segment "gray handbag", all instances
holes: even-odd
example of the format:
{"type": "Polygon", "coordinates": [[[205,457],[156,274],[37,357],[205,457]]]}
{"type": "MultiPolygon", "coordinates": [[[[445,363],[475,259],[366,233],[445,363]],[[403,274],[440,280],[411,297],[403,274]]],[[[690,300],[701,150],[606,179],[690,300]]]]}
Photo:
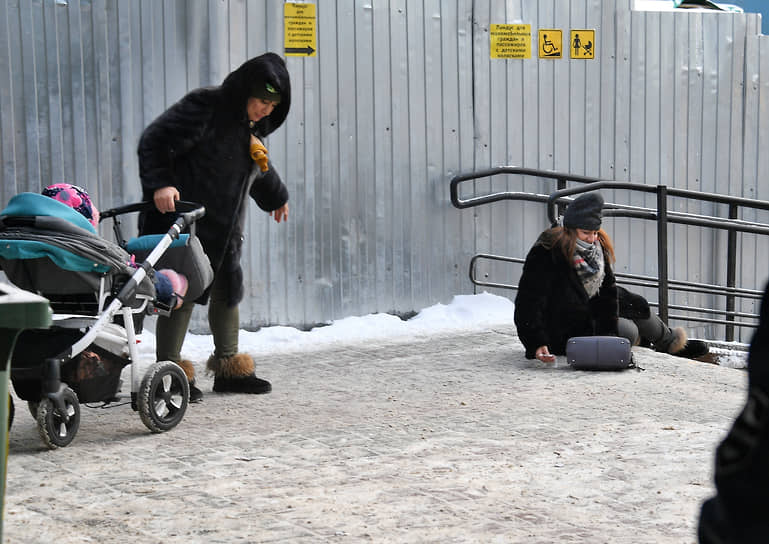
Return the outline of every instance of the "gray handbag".
{"type": "MultiPolygon", "coordinates": [[[[179,235],[179,239],[172,244],[160,258],[154,267],[155,270],[170,268],[186,276],[188,280],[188,290],[184,299],[195,300],[201,296],[213,281],[214,273],[208,257],[204,251],[202,245],[196,236],[184,233],[179,235]]],[[[163,235],[155,234],[149,234],[130,240],[127,245],[127,250],[135,255],[137,262],[143,261],[158,242],[163,235]]]]}
{"type": "Polygon", "coordinates": [[[580,370],[621,370],[635,367],[631,351],[631,344],[627,338],[613,336],[585,336],[569,338],[566,349],[567,362],[574,368],[580,370]]]}

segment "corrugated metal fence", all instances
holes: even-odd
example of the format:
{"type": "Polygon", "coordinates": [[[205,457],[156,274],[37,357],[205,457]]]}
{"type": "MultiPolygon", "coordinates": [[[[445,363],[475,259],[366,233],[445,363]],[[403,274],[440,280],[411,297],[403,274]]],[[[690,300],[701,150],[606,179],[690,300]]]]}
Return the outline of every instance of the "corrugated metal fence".
{"type": "MultiPolygon", "coordinates": [[[[317,0],[317,54],[313,57],[287,57],[294,93],[289,121],[267,140],[270,155],[292,192],[289,224],[271,224],[255,206],[251,208],[246,251],[247,298],[240,310],[244,325],[278,324],[308,325],[346,316],[389,311],[404,314],[473,290],[466,274],[469,258],[478,251],[522,257],[546,222],[543,206],[497,203],[484,209],[458,211],[451,206],[447,184],[456,173],[506,164],[769,199],[769,156],[761,151],[769,139],[769,57],[757,14],[635,12],[631,0],[469,0],[408,2],[404,0],[317,0]],[[537,28],[595,29],[595,59],[537,59],[537,28]],[[490,59],[489,26],[496,23],[530,23],[534,36],[531,59],[490,59]]],[[[189,89],[221,82],[228,72],[248,58],[268,50],[282,52],[284,35],[282,1],[90,0],[0,0],[0,88],[2,176],[0,202],[21,191],[37,191],[52,181],[67,180],[87,186],[102,208],[134,201],[140,196],[135,149],[142,128],[189,89]]],[[[671,248],[671,275],[693,281],[723,281],[725,235],[676,227],[671,248]]],[[[616,219],[609,226],[617,244],[620,270],[651,274],[657,269],[653,229],[616,219]]],[[[743,241],[740,280],[747,287],[760,286],[767,278],[766,244],[748,237],[743,241]]],[[[552,184],[510,178],[477,182],[479,194],[498,184],[510,189],[550,192],[552,184]]],[[[644,203],[644,196],[606,195],[616,202],[644,203]]],[[[516,279],[516,269],[489,272],[516,279]]],[[[678,209],[700,210],[700,206],[677,202],[678,209]]]]}

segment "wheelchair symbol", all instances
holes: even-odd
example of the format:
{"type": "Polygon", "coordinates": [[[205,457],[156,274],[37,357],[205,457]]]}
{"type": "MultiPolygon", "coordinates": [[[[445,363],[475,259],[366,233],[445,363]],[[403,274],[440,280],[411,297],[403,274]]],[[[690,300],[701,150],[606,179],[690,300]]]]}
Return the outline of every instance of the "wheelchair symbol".
{"type": "Polygon", "coordinates": [[[543,52],[545,56],[560,56],[560,52],[557,47],[553,43],[553,42],[549,40],[546,34],[543,34],[542,47],[543,52]]]}

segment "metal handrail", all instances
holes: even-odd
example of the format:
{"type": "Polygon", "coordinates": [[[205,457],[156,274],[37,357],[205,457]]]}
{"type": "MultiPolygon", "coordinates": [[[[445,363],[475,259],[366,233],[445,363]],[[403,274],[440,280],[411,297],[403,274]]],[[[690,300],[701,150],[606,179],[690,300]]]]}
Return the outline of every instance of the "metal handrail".
{"type": "MultiPolygon", "coordinates": [[[[665,187],[667,196],[684,198],[718,203],[729,204],[756,209],[769,210],[769,202],[739,197],[672,188],[662,185],[653,186],[619,181],[597,180],[580,187],[560,189],[550,194],[548,201],[548,217],[554,222],[555,203],[567,196],[602,189],[626,189],[639,192],[658,193],[661,187],[665,187]]],[[[607,207],[633,209],[635,207],[612,204],[607,207]]],[[[654,210],[644,210],[654,212],[654,210]]]]}
{"type": "Polygon", "coordinates": [[[601,181],[600,178],[576,175],[552,171],[511,166],[502,166],[454,176],[450,183],[450,192],[452,204],[458,209],[462,209],[499,201],[506,200],[547,201],[550,195],[541,195],[523,192],[516,192],[504,191],[467,199],[460,198],[458,189],[461,182],[503,174],[516,174],[547,178],[557,180],[559,189],[566,188],[566,181],[574,181],[582,183],[589,183],[601,181]]]}
{"type": "MultiPolygon", "coordinates": [[[[609,203],[604,204],[603,215],[607,217],[623,217],[656,221],[657,225],[658,278],[620,274],[627,277],[627,284],[657,288],[659,315],[664,320],[672,319],[725,324],[727,341],[733,341],[735,326],[752,327],[756,325],[734,321],[734,317],[757,317],[752,314],[745,314],[734,311],[736,297],[760,299],[762,292],[735,287],[737,232],[769,235],[769,224],[737,219],[739,207],[769,211],[769,201],[765,201],[668,187],[663,185],[652,186],[628,182],[607,180],[552,171],[508,166],[504,166],[457,175],[450,182],[451,201],[455,207],[462,209],[504,200],[546,202],[548,218],[552,225],[557,224],[557,212],[573,195],[601,189],[617,189],[656,194],[656,209],[609,203]],[[727,286],[721,286],[671,280],[668,276],[667,255],[668,242],[667,229],[669,223],[726,230],[728,234],[727,243],[727,286]],[[459,193],[460,183],[500,174],[517,174],[557,180],[558,189],[549,195],[510,191],[502,191],[470,198],[460,198],[459,193]],[[724,314],[727,320],[718,320],[688,316],[669,315],[669,309],[693,310],[689,308],[670,306],[667,292],[671,290],[726,296],[726,310],[709,309],[710,314],[724,314]],[[679,212],[668,209],[668,197],[681,198],[729,205],[729,218],[679,212]],[[567,180],[582,183],[579,187],[566,188],[567,180]],[[636,283],[644,280],[651,283],[636,283]]],[[[478,254],[470,262],[470,280],[476,285],[503,288],[518,288],[510,285],[476,280],[474,270],[478,257],[522,263],[524,259],[517,259],[486,254],[478,254]]]]}
{"type": "MultiPolygon", "coordinates": [[[[667,319],[751,328],[756,328],[758,324],[758,315],[742,312],[709,308],[695,308],[669,304],[668,309],[702,313],[724,315],[726,319],[721,320],[696,316],[686,316],[679,314],[670,314],[667,319]],[[753,319],[755,322],[735,321],[734,317],[739,318],[753,319]]],[[[718,291],[726,290],[743,298],[753,298],[759,300],[763,297],[761,291],[736,288],[730,289],[712,285],[696,283],[692,284],[672,279],[669,284],[673,290],[695,292],[710,294],[723,294],[718,291]]],[[[495,260],[519,264],[523,264],[526,259],[487,254],[477,254],[471,258],[469,272],[470,280],[474,285],[495,288],[518,290],[518,285],[480,280],[476,274],[476,263],[481,259],[495,260]]],[[[650,277],[623,273],[617,273],[618,284],[657,288],[656,283],[649,283],[650,277]]],[[[648,301],[650,307],[660,307],[658,302],[648,301]]]]}
{"type": "MultiPolygon", "coordinates": [[[[722,291],[745,298],[761,300],[762,296],[762,291],[739,288],[730,288],[708,284],[675,280],[669,280],[669,285],[673,286],[673,290],[706,294],[723,294],[722,291]]],[[[519,264],[524,264],[526,259],[488,254],[476,254],[471,260],[469,274],[471,282],[476,285],[503,288],[516,290],[519,286],[505,283],[488,282],[478,279],[476,273],[476,262],[481,259],[494,260],[519,264]]],[[[616,272],[615,276],[618,284],[644,287],[649,288],[657,288],[657,279],[650,276],[639,275],[616,272]]],[[[715,309],[702,309],[703,312],[726,314],[745,317],[757,317],[756,314],[741,313],[732,311],[715,309]]],[[[693,308],[673,305],[669,305],[669,309],[676,309],[694,311],[699,311],[693,308]]],[[[656,302],[648,302],[653,306],[658,306],[656,302]]]]}

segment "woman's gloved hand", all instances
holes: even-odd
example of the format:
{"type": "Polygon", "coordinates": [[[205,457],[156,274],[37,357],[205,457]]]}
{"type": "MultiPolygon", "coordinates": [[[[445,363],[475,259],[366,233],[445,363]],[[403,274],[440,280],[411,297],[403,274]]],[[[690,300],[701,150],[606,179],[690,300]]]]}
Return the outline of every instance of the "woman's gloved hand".
{"type": "Polygon", "coordinates": [[[253,135],[251,135],[250,154],[252,158],[260,168],[262,172],[266,172],[269,168],[268,163],[268,157],[267,150],[260,140],[253,135]]]}

